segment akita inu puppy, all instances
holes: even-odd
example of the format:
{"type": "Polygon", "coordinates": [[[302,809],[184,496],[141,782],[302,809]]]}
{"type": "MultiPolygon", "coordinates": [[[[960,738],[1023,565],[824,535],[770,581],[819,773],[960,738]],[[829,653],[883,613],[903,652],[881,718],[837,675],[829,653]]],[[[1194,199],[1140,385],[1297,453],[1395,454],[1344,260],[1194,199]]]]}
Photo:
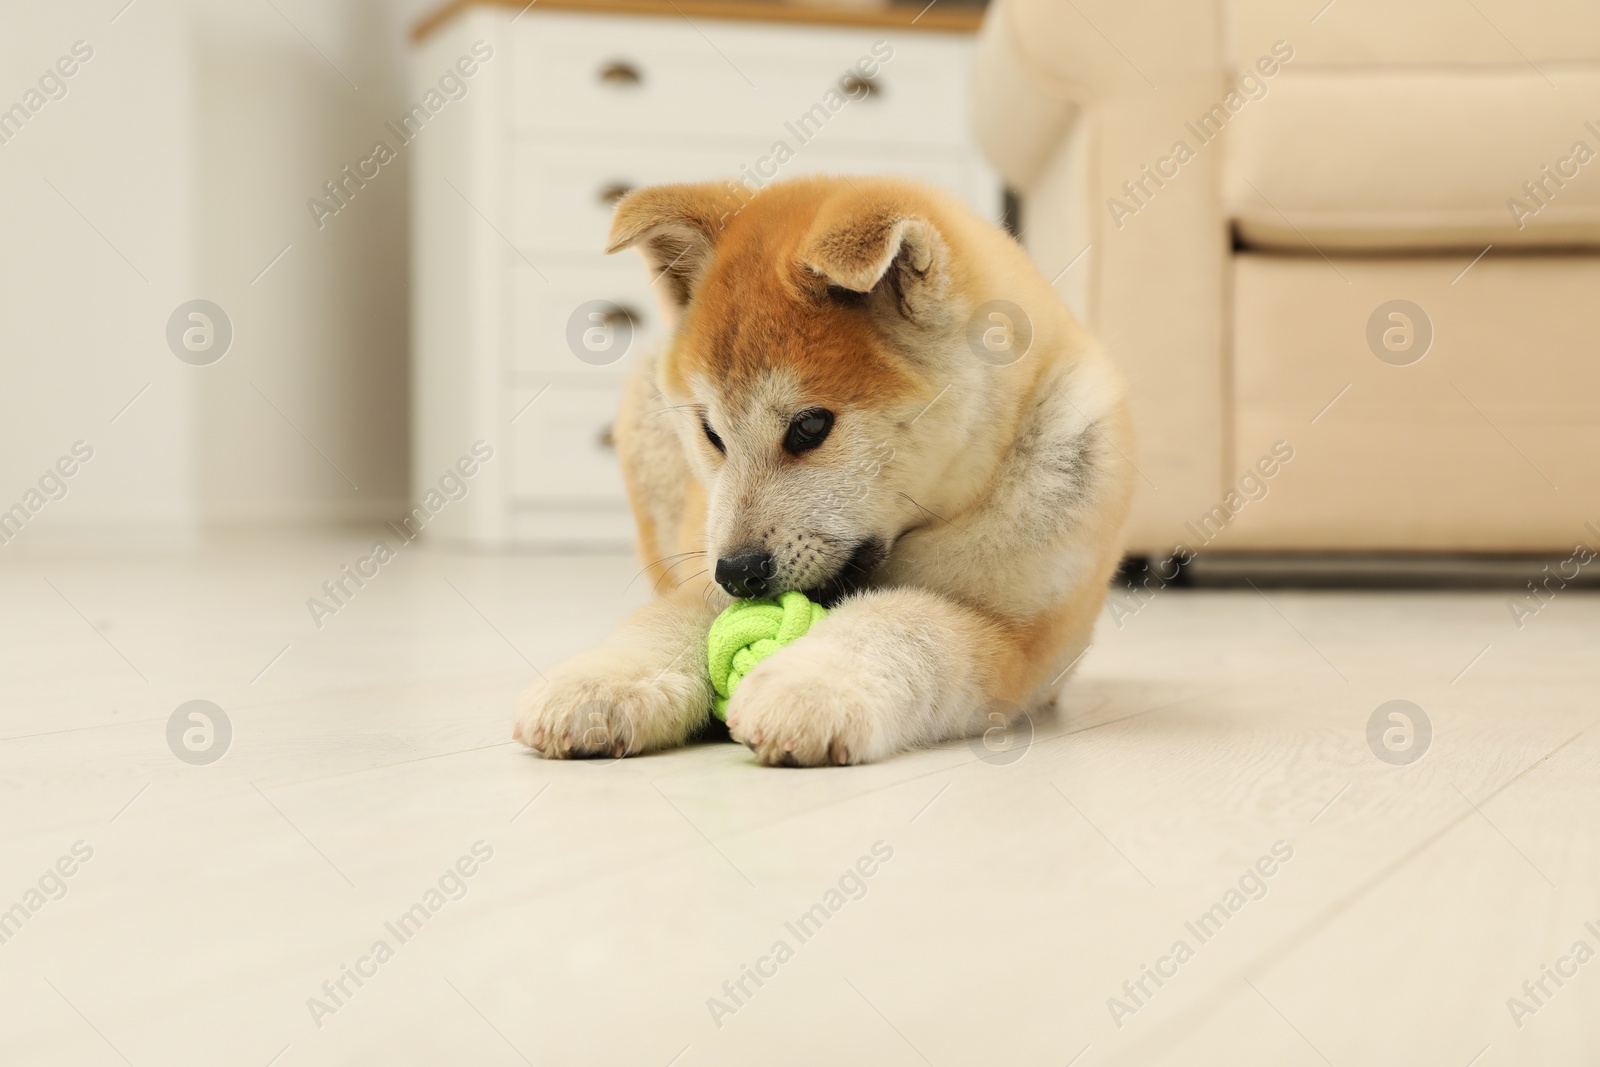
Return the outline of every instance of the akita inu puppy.
{"type": "Polygon", "coordinates": [[[522,700],[513,735],[547,757],[620,756],[680,745],[710,719],[706,631],[731,598],[800,590],[833,609],[807,635],[758,664],[739,685],[726,712],[729,732],[767,764],[810,765],[874,761],[911,747],[972,735],[1050,705],[1063,676],[1085,651],[1119,556],[1131,489],[1130,428],[1118,375],[1015,241],[944,193],[903,180],[811,178],[774,183],[747,199],[723,183],[660,186],[632,192],[617,205],[607,251],[639,246],[676,320],[671,339],[658,359],[642,359],[633,373],[615,433],[646,569],[660,595],[621,624],[603,645],[556,668],[522,700]]]}

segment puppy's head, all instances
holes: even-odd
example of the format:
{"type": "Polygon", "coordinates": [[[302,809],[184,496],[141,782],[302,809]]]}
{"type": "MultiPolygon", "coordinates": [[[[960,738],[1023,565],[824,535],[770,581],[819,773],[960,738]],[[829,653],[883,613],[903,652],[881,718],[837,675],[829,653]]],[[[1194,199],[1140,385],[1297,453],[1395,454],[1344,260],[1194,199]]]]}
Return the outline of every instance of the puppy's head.
{"type": "Polygon", "coordinates": [[[923,414],[945,379],[944,366],[963,337],[964,310],[955,300],[950,246],[933,221],[926,192],[898,182],[807,179],[772,185],[748,199],[726,184],[663,186],[636,191],[618,205],[607,251],[638,245],[680,323],[661,365],[660,384],[671,411],[647,417],[672,417],[708,497],[707,539],[717,582],[733,596],[758,596],[799,589],[828,604],[865,582],[902,533],[927,519],[914,502],[931,454],[944,453],[960,439],[956,404],[923,414]]]}

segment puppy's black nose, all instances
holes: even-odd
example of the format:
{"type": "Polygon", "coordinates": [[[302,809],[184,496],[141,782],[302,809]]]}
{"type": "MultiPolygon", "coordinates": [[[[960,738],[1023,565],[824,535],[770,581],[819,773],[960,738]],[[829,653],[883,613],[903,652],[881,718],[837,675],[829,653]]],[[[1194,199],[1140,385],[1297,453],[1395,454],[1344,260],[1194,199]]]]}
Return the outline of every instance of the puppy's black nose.
{"type": "Polygon", "coordinates": [[[718,559],[715,569],[715,578],[718,584],[732,596],[740,598],[760,597],[768,593],[773,574],[773,561],[770,555],[760,550],[739,552],[733,555],[718,559]]]}

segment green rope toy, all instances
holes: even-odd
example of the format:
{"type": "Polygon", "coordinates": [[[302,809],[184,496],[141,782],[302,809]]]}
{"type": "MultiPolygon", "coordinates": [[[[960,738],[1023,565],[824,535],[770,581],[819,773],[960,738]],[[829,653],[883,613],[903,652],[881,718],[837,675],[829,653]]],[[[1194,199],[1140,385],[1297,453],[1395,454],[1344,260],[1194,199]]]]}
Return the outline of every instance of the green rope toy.
{"type": "Polygon", "coordinates": [[[828,612],[819,604],[813,603],[802,592],[790,591],[776,597],[736,600],[713,621],[707,639],[709,673],[714,688],[713,709],[718,719],[726,721],[728,703],[737,685],[759,662],[806,634],[828,612]]]}

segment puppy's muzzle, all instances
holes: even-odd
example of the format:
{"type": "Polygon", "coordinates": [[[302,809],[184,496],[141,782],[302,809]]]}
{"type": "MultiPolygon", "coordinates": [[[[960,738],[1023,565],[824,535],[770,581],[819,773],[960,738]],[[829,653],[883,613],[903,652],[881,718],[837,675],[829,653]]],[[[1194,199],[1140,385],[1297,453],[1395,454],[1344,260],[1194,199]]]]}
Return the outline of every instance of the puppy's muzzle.
{"type": "Polygon", "coordinates": [[[760,550],[746,550],[718,559],[715,569],[715,580],[729,595],[739,598],[761,597],[770,592],[775,565],[770,554],[760,550]]]}

